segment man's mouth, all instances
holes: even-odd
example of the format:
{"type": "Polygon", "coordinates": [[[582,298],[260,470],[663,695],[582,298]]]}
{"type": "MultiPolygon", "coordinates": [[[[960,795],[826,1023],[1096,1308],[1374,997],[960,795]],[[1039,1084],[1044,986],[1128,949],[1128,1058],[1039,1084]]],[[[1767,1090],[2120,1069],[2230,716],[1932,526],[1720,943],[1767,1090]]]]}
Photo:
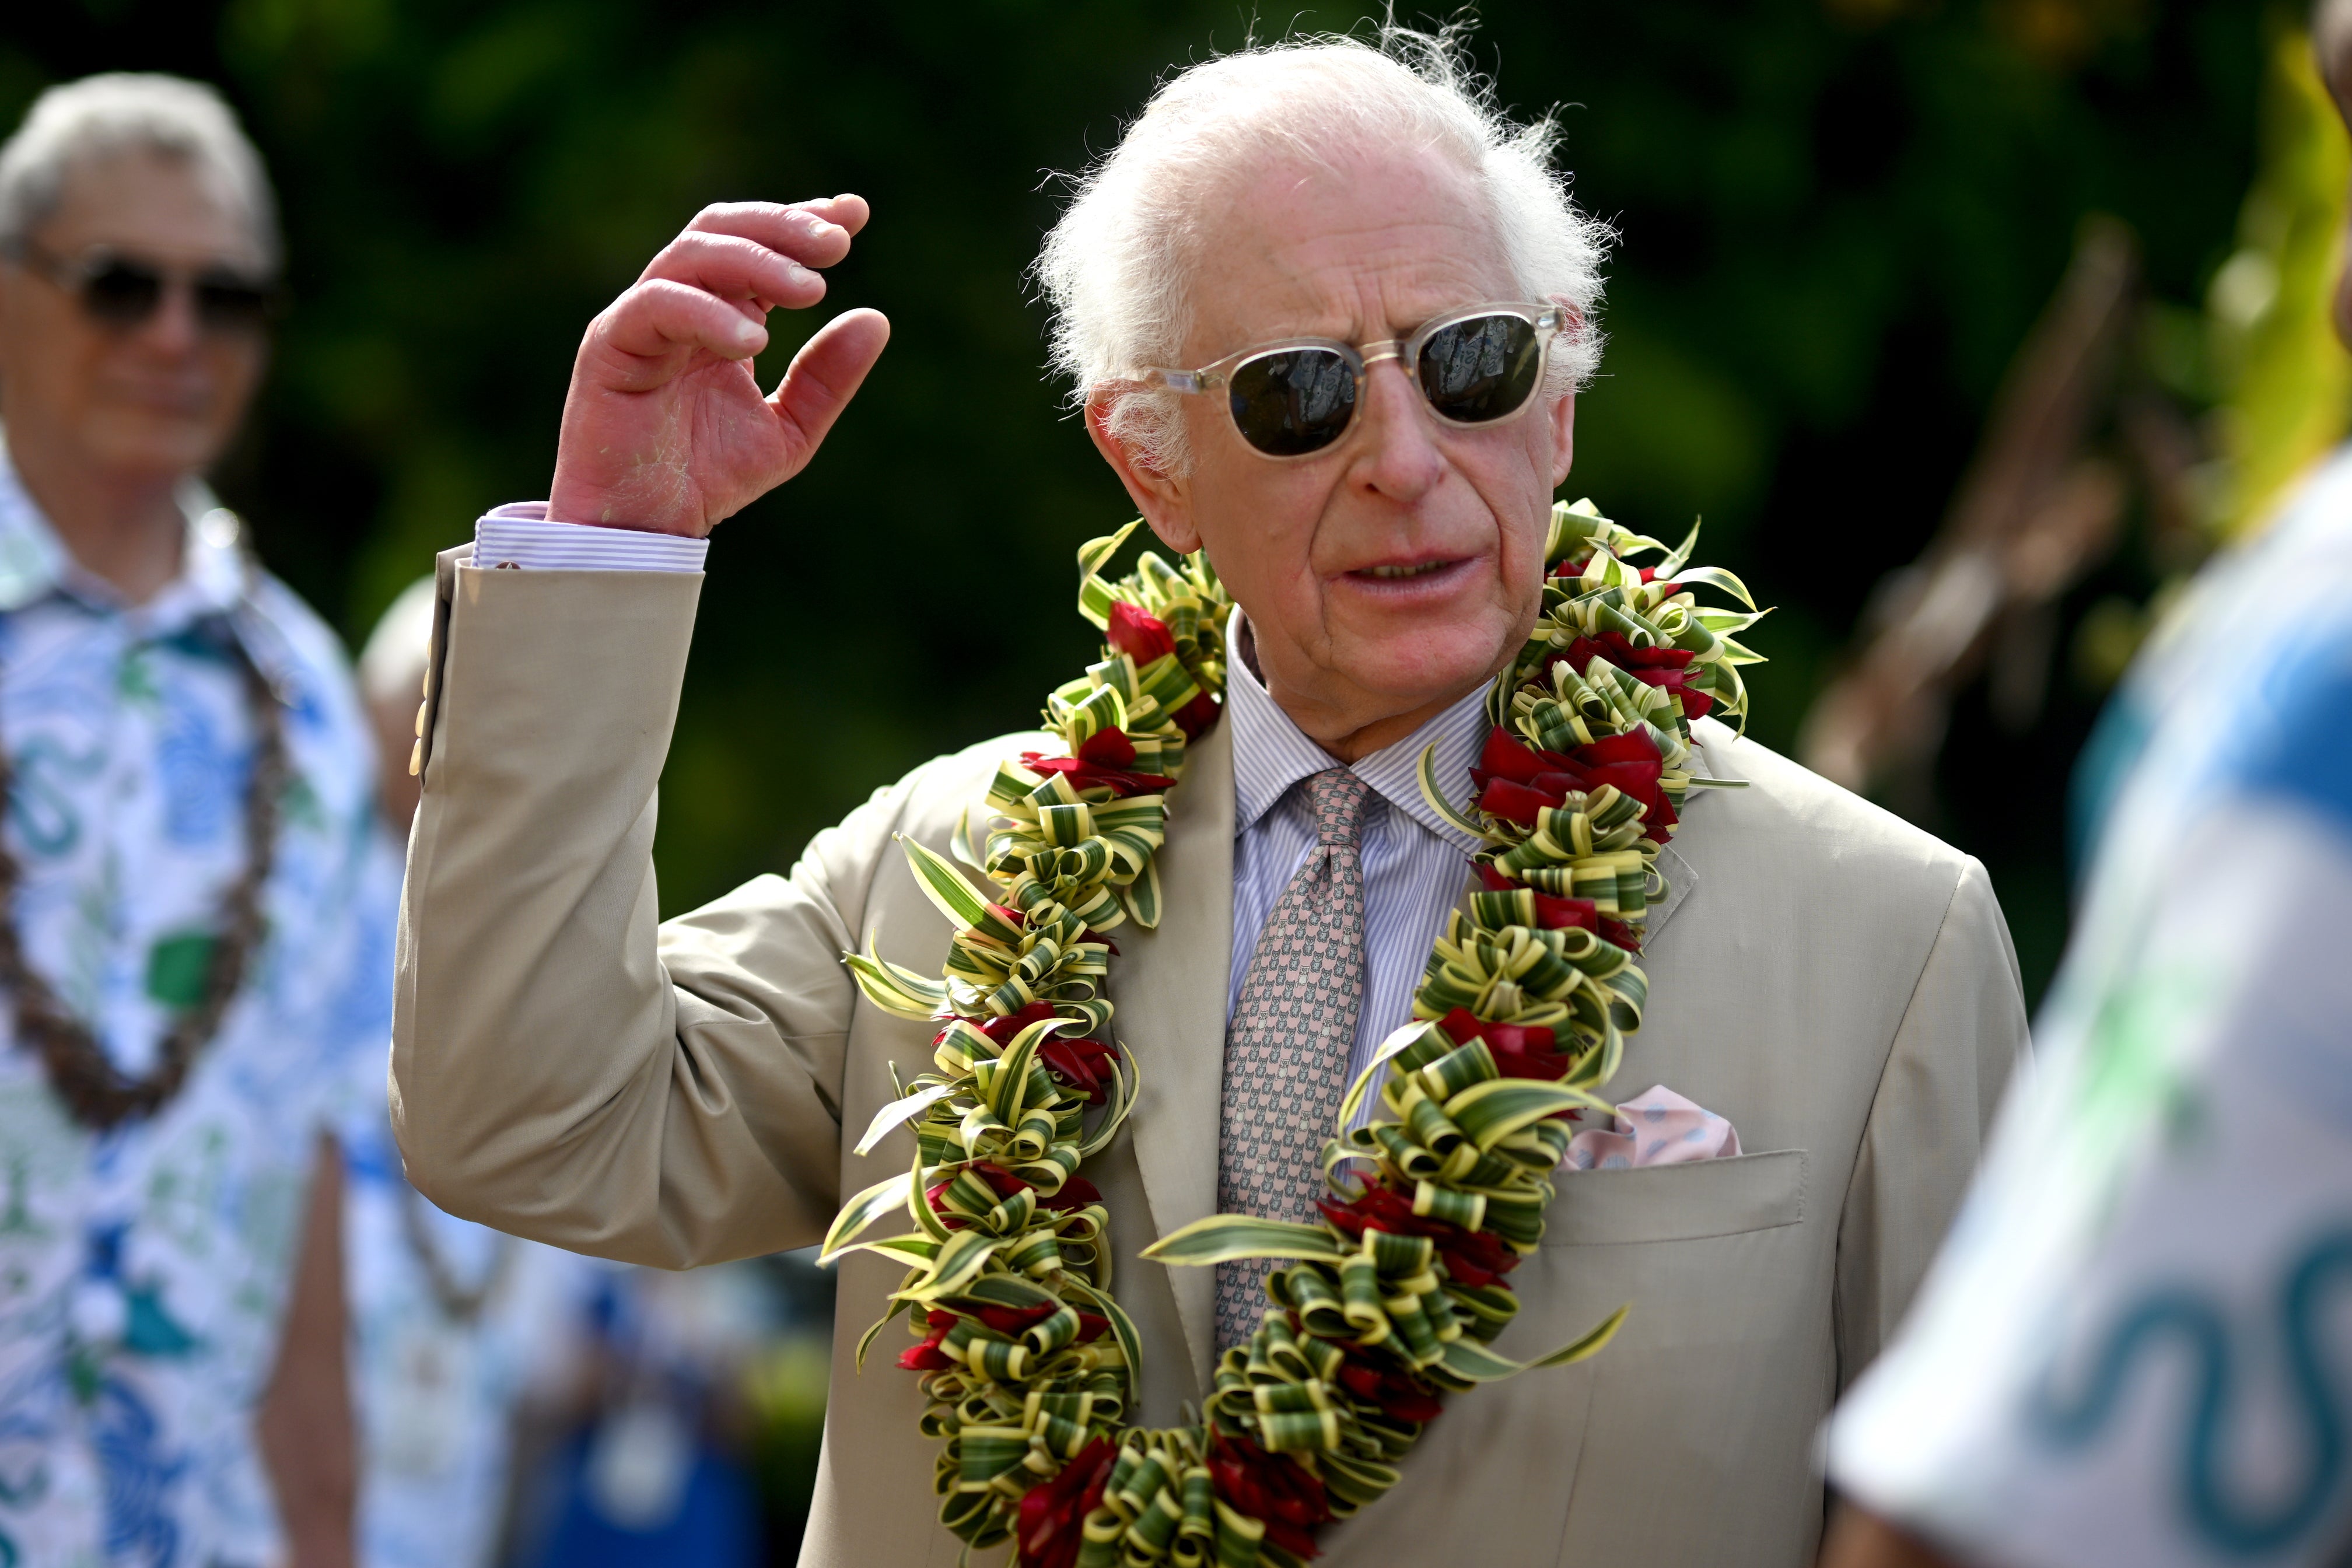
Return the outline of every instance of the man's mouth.
{"type": "Polygon", "coordinates": [[[1380,564],[1362,569],[1351,574],[1385,582],[1408,580],[1437,574],[1457,564],[1457,561],[1441,559],[1404,564],[1380,564]]]}

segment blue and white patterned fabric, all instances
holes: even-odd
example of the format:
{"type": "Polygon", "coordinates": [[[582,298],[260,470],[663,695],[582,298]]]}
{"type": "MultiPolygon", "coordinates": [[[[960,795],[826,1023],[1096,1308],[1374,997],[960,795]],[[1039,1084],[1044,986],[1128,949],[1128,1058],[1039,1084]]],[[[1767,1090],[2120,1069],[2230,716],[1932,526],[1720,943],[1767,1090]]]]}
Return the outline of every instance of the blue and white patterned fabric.
{"type": "Polygon", "coordinates": [[[408,1187],[385,1102],[394,933],[404,847],[379,829],[359,913],[364,943],[381,954],[386,1031],[352,1058],[352,1116],[340,1131],[346,1163],[346,1254],[361,1462],[358,1531],[360,1568],[491,1568],[511,1478],[514,1416],[519,1400],[563,1372],[589,1303],[607,1285],[608,1268],[577,1255],[507,1237],[440,1212],[408,1187]],[[410,1232],[417,1223],[459,1289],[488,1290],[472,1316],[453,1316],[439,1300],[410,1232]]]}
{"type": "Polygon", "coordinates": [[[2104,830],[2077,934],[2037,1031],[2038,1069],[2011,1096],[1979,1182],[1903,1333],[1830,1426],[1829,1473],[1843,1491],[1967,1560],[2019,1568],[2285,1568],[2345,1563],[2352,1536],[2352,458],[2336,458],[2264,540],[2204,574],[2185,619],[2132,678],[2131,696],[2153,723],[2104,830]]]}
{"type": "Polygon", "coordinates": [[[17,1046],[6,997],[0,995],[0,1564],[224,1568],[270,1562],[280,1534],[253,1435],[254,1405],[272,1369],[318,1131],[341,1120],[352,1052],[384,1032],[384,957],[352,919],[371,829],[372,755],[340,644],[288,588],[257,572],[247,599],[235,519],[192,492],[183,575],[136,608],[73,563],[5,461],[0,458],[0,737],[17,773],[5,829],[26,874],[15,915],[32,960],[126,1071],[146,1071],[170,1017],[202,975],[209,921],[247,858],[240,812],[255,735],[227,638],[235,634],[281,686],[293,771],[265,906],[268,931],[239,996],[176,1098],[152,1118],[97,1135],[70,1120],[35,1056],[17,1046]]]}
{"type": "MultiPolygon", "coordinates": [[[[1469,883],[1468,858],[1480,843],[1445,822],[1422,795],[1415,769],[1424,749],[1435,745],[1435,777],[1460,781],[1466,796],[1468,771],[1488,731],[1483,686],[1419,727],[1412,735],[1356,762],[1350,770],[1370,786],[1360,835],[1364,911],[1365,988],[1345,1081],[1352,1085],[1387,1035],[1411,1019],[1412,998],[1435,941],[1469,883]]],[[[1232,964],[1228,1005],[1231,1018],[1266,919],[1318,837],[1313,811],[1299,783],[1333,766],[1333,760],[1282,711],[1243,657],[1229,664],[1226,720],[1233,727],[1235,798],[1232,964]]],[[[1376,1096],[1367,1096],[1351,1125],[1363,1126],[1381,1108],[1376,1096]]],[[[1235,609],[1229,647],[1244,648],[1246,619],[1235,609]]]]}

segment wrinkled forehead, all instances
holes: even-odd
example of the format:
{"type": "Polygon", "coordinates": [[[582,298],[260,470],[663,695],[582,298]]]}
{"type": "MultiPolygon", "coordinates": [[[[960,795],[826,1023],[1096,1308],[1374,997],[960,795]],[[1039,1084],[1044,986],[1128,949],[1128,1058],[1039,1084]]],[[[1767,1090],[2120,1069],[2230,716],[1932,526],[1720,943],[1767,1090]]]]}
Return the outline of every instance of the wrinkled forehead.
{"type": "Polygon", "coordinates": [[[229,175],[201,156],[175,149],[133,142],[79,153],[64,166],[57,204],[38,230],[44,243],[72,252],[100,245],[156,259],[184,261],[229,260],[250,266],[258,264],[264,255],[253,218],[229,175]]]}
{"type": "Polygon", "coordinates": [[[1207,201],[1196,234],[1186,345],[1191,363],[1204,363],[1252,343],[1298,335],[1360,342],[1403,335],[1432,317],[1467,304],[1519,297],[1491,201],[1475,174],[1439,150],[1409,148],[1364,150],[1316,158],[1289,154],[1267,160],[1231,179],[1207,201]]]}

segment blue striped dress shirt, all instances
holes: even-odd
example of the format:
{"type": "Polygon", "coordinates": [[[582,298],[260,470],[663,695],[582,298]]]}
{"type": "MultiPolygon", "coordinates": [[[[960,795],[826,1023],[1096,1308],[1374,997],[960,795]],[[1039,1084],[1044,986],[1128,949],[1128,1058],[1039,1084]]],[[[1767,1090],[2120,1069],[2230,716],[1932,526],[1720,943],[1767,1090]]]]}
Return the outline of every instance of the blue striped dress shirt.
{"type": "MultiPolygon", "coordinates": [[[[1365,990],[1349,1059],[1348,1083],[1361,1072],[1382,1039],[1411,1018],[1411,1003],[1432,948],[1469,881],[1467,859],[1479,842],[1444,822],[1422,796],[1415,772],[1423,750],[1435,744],[1435,776],[1468,795],[1468,771],[1486,735],[1483,684],[1403,739],[1353,763],[1352,771],[1370,787],[1361,826],[1360,849],[1365,906],[1365,990]]],[[[1239,652],[1229,663],[1225,721],[1233,726],[1235,797],[1232,963],[1227,1014],[1230,1020],[1265,922],[1314,843],[1316,831],[1303,779],[1339,764],[1286,716],[1239,652]]],[[[1229,646],[1242,649],[1245,622],[1236,609],[1229,646]]],[[[1379,1106],[1369,1096],[1353,1124],[1366,1123],[1379,1106]]]]}
{"type": "Polygon", "coordinates": [[[517,502],[498,507],[478,521],[473,562],[477,566],[553,569],[698,572],[705,567],[709,540],[610,527],[549,521],[546,502],[517,502]]]}

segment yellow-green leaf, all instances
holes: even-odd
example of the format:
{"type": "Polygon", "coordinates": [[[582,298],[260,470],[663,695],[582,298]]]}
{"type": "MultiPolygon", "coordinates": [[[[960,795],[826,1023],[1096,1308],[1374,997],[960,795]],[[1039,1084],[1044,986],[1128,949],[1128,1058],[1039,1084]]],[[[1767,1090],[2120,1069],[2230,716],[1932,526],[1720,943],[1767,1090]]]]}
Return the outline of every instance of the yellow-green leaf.
{"type": "Polygon", "coordinates": [[[989,901],[968,884],[951,863],[912,838],[899,835],[899,840],[926,897],[952,921],[964,928],[978,925],[989,901]]]}
{"type": "Polygon", "coordinates": [[[1173,1266],[1204,1266],[1228,1261],[1263,1258],[1304,1259],[1336,1263],[1348,1254],[1340,1243],[1325,1226],[1243,1215],[1219,1214],[1194,1221],[1144,1248],[1142,1258],[1173,1266]]]}
{"type": "Polygon", "coordinates": [[[845,1204],[825,1234],[818,1260],[820,1266],[831,1263],[842,1248],[883,1215],[907,1204],[912,1173],[899,1173],[858,1193],[845,1204]]]}
{"type": "Polygon", "coordinates": [[[892,1130],[905,1121],[918,1116],[933,1104],[954,1093],[954,1084],[940,1084],[922,1089],[889,1103],[878,1110],[854,1152],[860,1156],[867,1153],[892,1130]]]}

